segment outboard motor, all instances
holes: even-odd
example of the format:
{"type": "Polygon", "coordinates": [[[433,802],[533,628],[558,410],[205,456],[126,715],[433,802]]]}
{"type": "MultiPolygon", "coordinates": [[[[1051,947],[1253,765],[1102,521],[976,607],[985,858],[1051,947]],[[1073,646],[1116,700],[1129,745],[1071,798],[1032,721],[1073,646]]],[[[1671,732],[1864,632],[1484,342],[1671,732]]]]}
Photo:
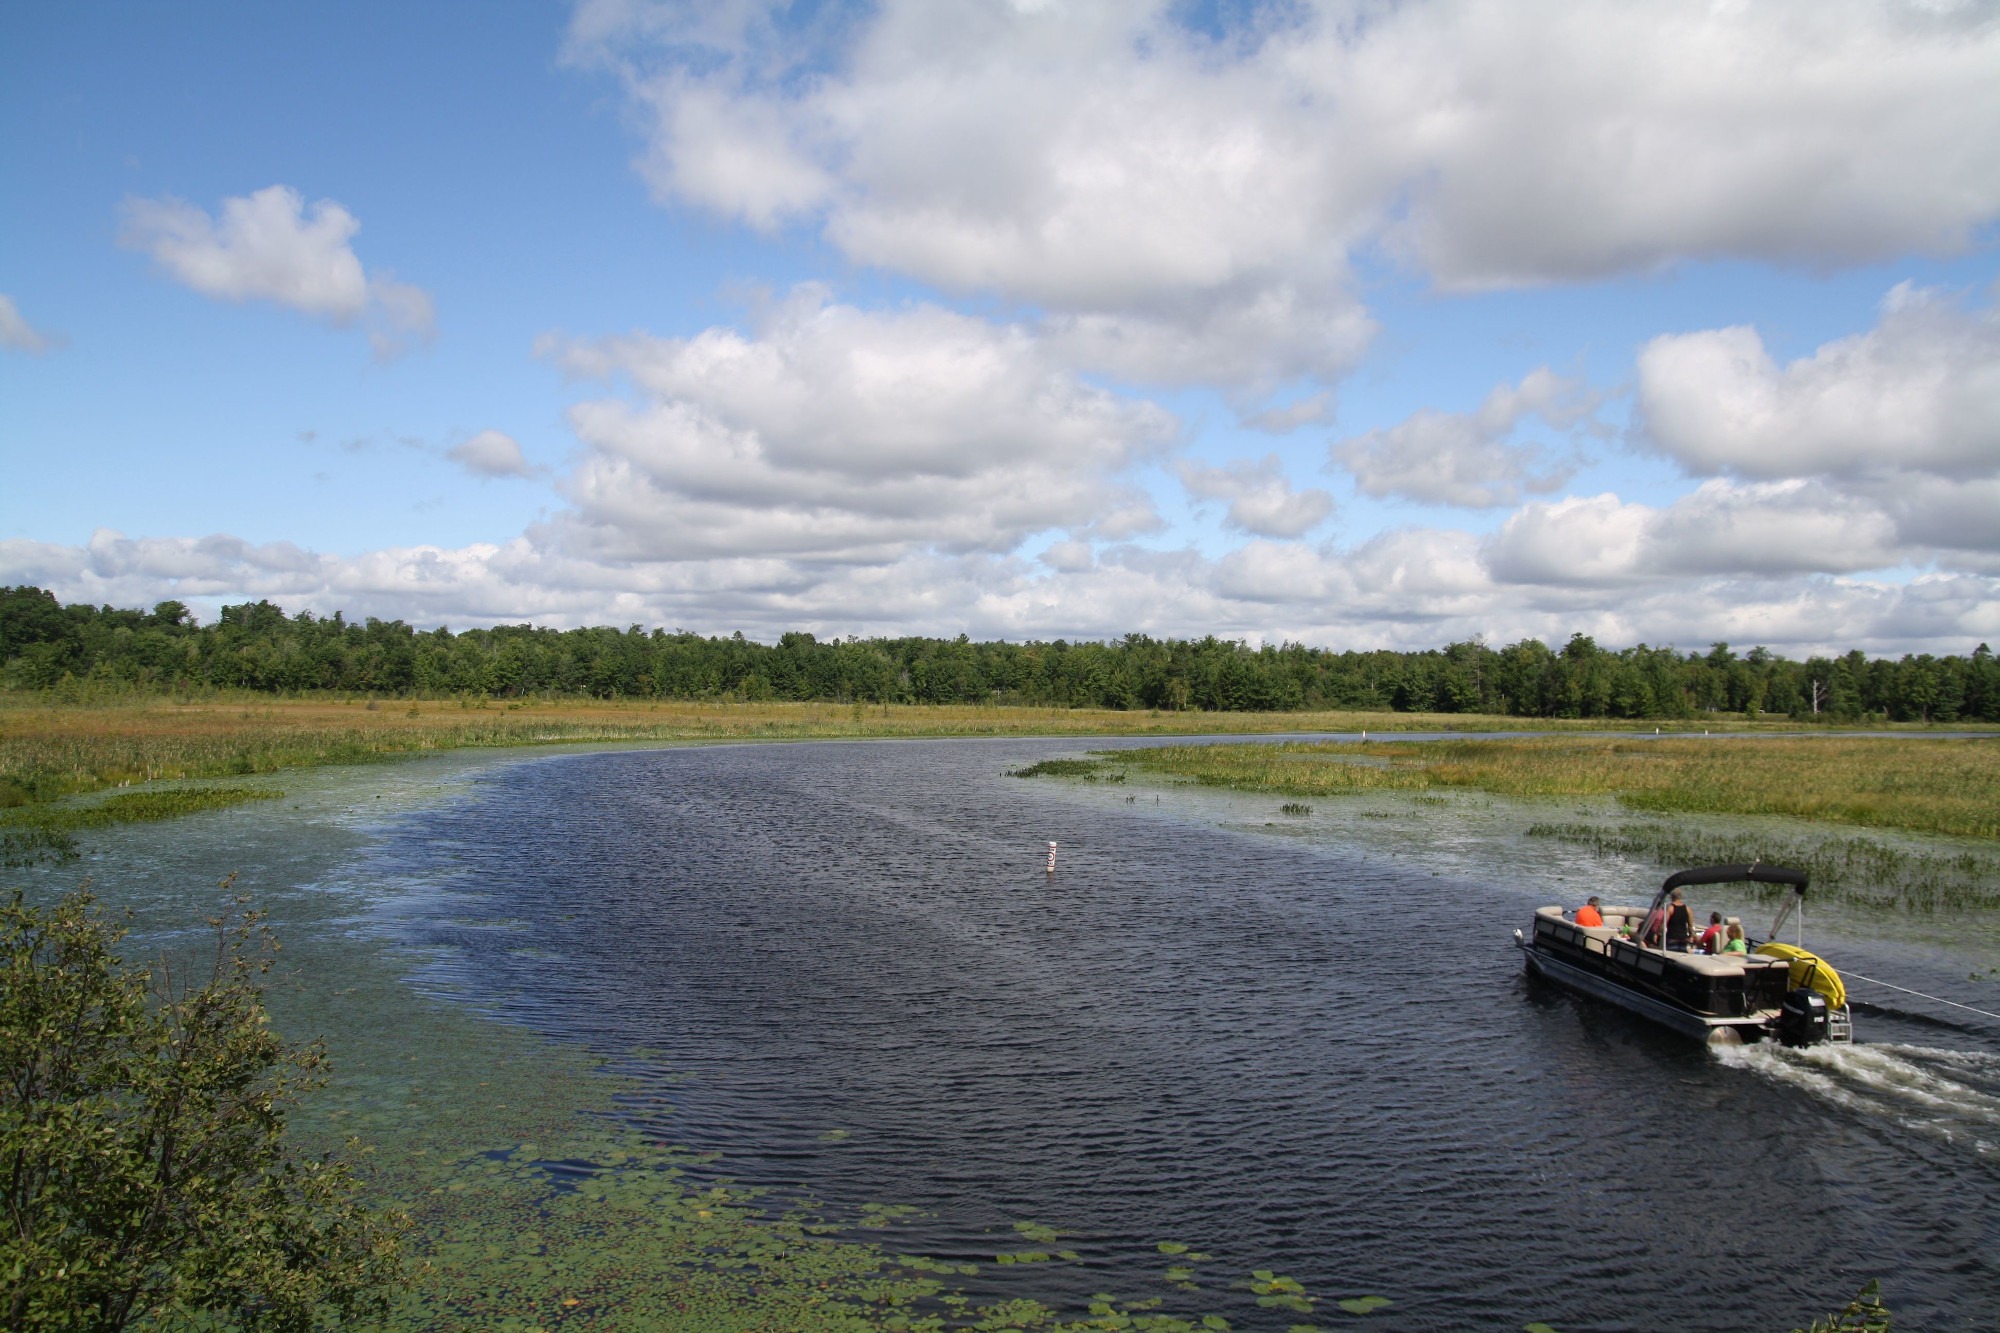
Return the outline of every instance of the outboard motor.
{"type": "Polygon", "coordinates": [[[1826,997],[1813,990],[1800,987],[1785,994],[1777,1024],[1777,1032],[1782,1043],[1788,1047],[1804,1047],[1826,1041],[1830,1036],[1830,1014],[1826,997]]]}

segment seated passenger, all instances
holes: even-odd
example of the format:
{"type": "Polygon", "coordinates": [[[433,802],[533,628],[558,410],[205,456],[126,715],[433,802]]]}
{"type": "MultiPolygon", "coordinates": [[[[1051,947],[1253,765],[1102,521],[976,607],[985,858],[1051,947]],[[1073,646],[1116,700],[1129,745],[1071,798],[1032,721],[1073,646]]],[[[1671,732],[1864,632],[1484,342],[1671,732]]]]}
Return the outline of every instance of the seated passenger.
{"type": "Polygon", "coordinates": [[[1722,955],[1730,954],[1747,955],[1747,943],[1740,925],[1730,924],[1727,928],[1727,937],[1721,948],[1722,955]]]}
{"type": "Polygon", "coordinates": [[[1577,909],[1574,915],[1575,925],[1586,927],[1601,927],[1604,923],[1599,907],[1599,898],[1594,896],[1588,899],[1585,905],[1577,909]]]}
{"type": "Polygon", "coordinates": [[[1667,914],[1663,909],[1655,908],[1648,915],[1643,926],[1635,935],[1638,941],[1647,947],[1659,948],[1667,914]]]}
{"type": "Polygon", "coordinates": [[[1710,923],[1699,938],[1698,945],[1703,954],[1713,955],[1719,952],[1725,933],[1723,918],[1719,912],[1711,912],[1710,923]]]}

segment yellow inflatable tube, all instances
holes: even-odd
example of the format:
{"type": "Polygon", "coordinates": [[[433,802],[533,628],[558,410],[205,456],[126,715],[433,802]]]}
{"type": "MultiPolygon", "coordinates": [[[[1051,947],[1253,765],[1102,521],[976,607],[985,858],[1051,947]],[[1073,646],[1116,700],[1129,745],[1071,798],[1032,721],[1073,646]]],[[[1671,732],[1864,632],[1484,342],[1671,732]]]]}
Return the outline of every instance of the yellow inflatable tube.
{"type": "Polygon", "coordinates": [[[1794,989],[1805,987],[1820,993],[1832,1008],[1843,1008],[1847,1002],[1844,984],[1836,971],[1816,955],[1799,947],[1771,941],[1758,947],[1755,952],[1760,955],[1788,959],[1790,964],[1789,985],[1794,989]]]}

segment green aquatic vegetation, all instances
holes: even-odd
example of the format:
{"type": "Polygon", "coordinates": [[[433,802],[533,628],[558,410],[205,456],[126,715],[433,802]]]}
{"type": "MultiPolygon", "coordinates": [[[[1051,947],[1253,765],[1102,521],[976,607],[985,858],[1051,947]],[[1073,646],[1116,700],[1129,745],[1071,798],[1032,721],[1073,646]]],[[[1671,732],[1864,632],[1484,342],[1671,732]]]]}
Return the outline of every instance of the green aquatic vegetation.
{"type": "Polygon", "coordinates": [[[285,793],[276,789],[202,786],[119,793],[93,804],[40,809],[25,817],[62,827],[78,829],[107,827],[124,823],[160,821],[259,801],[282,799],[285,793]]]}
{"type": "Polygon", "coordinates": [[[1026,778],[1046,776],[1065,777],[1095,777],[1104,766],[1105,761],[1092,759],[1049,759],[1036,762],[1021,769],[1011,771],[1011,777],[1026,778]]]}
{"type": "Polygon", "coordinates": [[[1311,1313],[1316,1302],[1314,1298],[1307,1295],[1303,1285],[1288,1277],[1278,1275],[1270,1270],[1255,1270],[1246,1286],[1255,1296],[1258,1307],[1287,1309],[1299,1313],[1311,1313]]]}
{"type": "Polygon", "coordinates": [[[0,867],[14,868],[45,864],[59,864],[77,859],[81,855],[74,835],[59,830],[36,825],[22,827],[0,827],[0,867]]]}
{"type": "MultiPolygon", "coordinates": [[[[893,1205],[878,1203],[868,1203],[862,1205],[855,1225],[873,1229],[885,1228],[895,1223],[918,1215],[921,1210],[909,1205],[893,1205]]],[[[977,1269],[967,1269],[968,1273],[977,1269]]]]}
{"type": "Polygon", "coordinates": [[[15,806],[0,814],[0,864],[9,867],[64,863],[80,856],[77,833],[128,823],[160,821],[257,801],[281,799],[283,791],[234,787],[187,787],[117,794],[95,803],[15,806]]]}
{"type": "Polygon", "coordinates": [[[430,1264],[426,1281],[413,1290],[389,1326],[445,1328],[547,1327],[580,1319],[595,1329],[872,1327],[882,1317],[944,1294],[939,1271],[906,1270],[877,1246],[825,1235],[818,1215],[802,1204],[773,1214],[761,1206],[760,1195],[722,1178],[701,1180],[699,1156],[681,1148],[650,1146],[623,1132],[584,1130],[559,1143],[459,1156],[445,1161],[408,1204],[421,1229],[414,1250],[430,1264]]]}
{"type": "MultiPolygon", "coordinates": [[[[1054,1260],[1073,1262],[1080,1260],[1080,1254],[1073,1250],[1048,1251],[1039,1249],[997,1253],[996,1262],[1002,1265],[1044,1263],[1054,1260]]],[[[1056,1229],[1030,1221],[1013,1223],[1013,1230],[1022,1240],[1039,1245],[1053,1245],[1061,1235],[1056,1229]]]]}
{"type": "MultiPolygon", "coordinates": [[[[1172,1313],[1156,1298],[1132,1301],[1101,1293],[1087,1314],[1059,1310],[1035,1299],[1034,1276],[1055,1262],[1082,1263],[1056,1228],[1032,1219],[1007,1224],[1022,1247],[984,1271],[1029,1286],[1025,1295],[977,1301],[954,1285],[983,1271],[981,1266],[898,1252],[895,1229],[916,1213],[909,1205],[875,1202],[838,1210],[774,1197],[730,1180],[719,1158],[609,1120],[604,1113],[620,1094],[640,1087],[617,1071],[630,1060],[664,1061],[660,1050],[624,1051],[615,1063],[414,995],[403,984],[411,955],[332,934],[285,950],[295,969],[274,989],[280,1024],[328,1033],[340,1073],[298,1126],[308,1147],[359,1135],[375,1147],[360,1167],[372,1193],[414,1219],[408,1247],[418,1274],[380,1326],[383,1333],[574,1330],[884,1330],[906,1333],[1012,1329],[1048,1333],[1122,1327],[1152,1333],[1208,1333],[1231,1326],[1221,1313],[1172,1313]]],[[[1210,1258],[1178,1242],[1166,1242],[1187,1267],[1210,1258]]]]}
{"type": "Polygon", "coordinates": [[[1196,1265],[1211,1260],[1213,1256],[1194,1250],[1183,1242],[1166,1241],[1158,1243],[1156,1248],[1162,1254],[1180,1261],[1166,1269],[1163,1276],[1167,1284],[1179,1290],[1191,1292],[1200,1290],[1196,1265]]]}
{"type": "Polygon", "coordinates": [[[2000,740],[1795,736],[1727,737],[1556,737],[1489,740],[1310,742],[1159,746],[1117,752],[1121,765],[1229,789],[1311,797],[1374,791],[1442,792],[1475,790],[1522,799],[1610,796],[1633,810],[1686,813],[1783,815],[1819,821],[1982,838],[2000,837],[2000,740]]]}
{"type": "Polygon", "coordinates": [[[1793,1333],[1888,1333],[1891,1326],[1891,1312],[1880,1302],[1880,1280],[1871,1280],[1854,1299],[1840,1311],[1814,1321],[1808,1330],[1794,1330],[1793,1333]]]}
{"type": "MultiPolygon", "coordinates": [[[[1664,867],[1765,861],[1796,867],[1810,875],[1815,893],[1873,908],[1924,911],[2000,908],[2000,856],[1981,851],[1933,852],[1907,850],[1862,836],[1824,836],[1712,831],[1675,822],[1610,824],[1536,823],[1527,828],[1528,836],[1549,838],[1607,853],[1644,857],[1664,867]]],[[[1749,891],[1767,899],[1779,895],[1779,886],[1751,885],[1749,891]]]]}
{"type": "Polygon", "coordinates": [[[1280,807],[1280,813],[1291,816],[1310,816],[1313,812],[1313,807],[1308,804],[1297,802],[1287,802],[1280,807]]]}
{"type": "Polygon", "coordinates": [[[1343,1299],[1337,1302],[1338,1307],[1350,1314],[1366,1315],[1392,1305],[1393,1301],[1382,1297],[1370,1295],[1356,1298],[1343,1299]]]}

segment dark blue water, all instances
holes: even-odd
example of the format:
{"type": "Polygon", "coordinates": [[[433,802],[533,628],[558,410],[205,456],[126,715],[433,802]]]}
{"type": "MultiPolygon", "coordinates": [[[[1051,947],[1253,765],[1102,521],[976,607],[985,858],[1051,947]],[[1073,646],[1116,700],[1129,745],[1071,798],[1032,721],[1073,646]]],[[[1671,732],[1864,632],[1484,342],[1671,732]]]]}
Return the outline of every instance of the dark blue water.
{"type": "Polygon", "coordinates": [[[422,916],[404,924],[413,939],[450,950],[443,974],[469,998],[552,1035],[589,1042],[650,1082],[621,1112],[673,1141],[724,1153],[721,1168],[742,1181],[800,1189],[840,1209],[883,1201],[926,1211],[893,1248],[976,1260],[1023,1247],[1011,1222],[1055,1226],[1082,1261],[1008,1274],[1008,1287],[1078,1312],[1089,1292],[1168,1296],[1168,1309],[1213,1308],[1162,1286],[1162,1239],[1211,1253],[1204,1281],[1273,1268],[1325,1299],[1317,1323],[1346,1321],[1330,1300],[1372,1293],[1396,1302],[1369,1322],[1384,1328],[1790,1329],[1881,1276],[1901,1328],[2000,1328],[2000,1045],[1975,1026],[1948,1029],[1884,1011],[1857,1020],[1869,1045],[1802,1056],[1759,1050],[1723,1059],[1611,1009],[1528,985],[1509,937],[1549,888],[1515,871],[1436,877],[1414,857],[1255,834],[1004,775],[1060,747],[1027,741],[744,747],[570,756],[514,765],[483,777],[471,798],[399,822],[375,856],[418,875],[450,872],[456,911],[515,922],[503,932],[422,916]],[[1042,870],[1049,839],[1061,842],[1059,873],[1042,870]]]}

